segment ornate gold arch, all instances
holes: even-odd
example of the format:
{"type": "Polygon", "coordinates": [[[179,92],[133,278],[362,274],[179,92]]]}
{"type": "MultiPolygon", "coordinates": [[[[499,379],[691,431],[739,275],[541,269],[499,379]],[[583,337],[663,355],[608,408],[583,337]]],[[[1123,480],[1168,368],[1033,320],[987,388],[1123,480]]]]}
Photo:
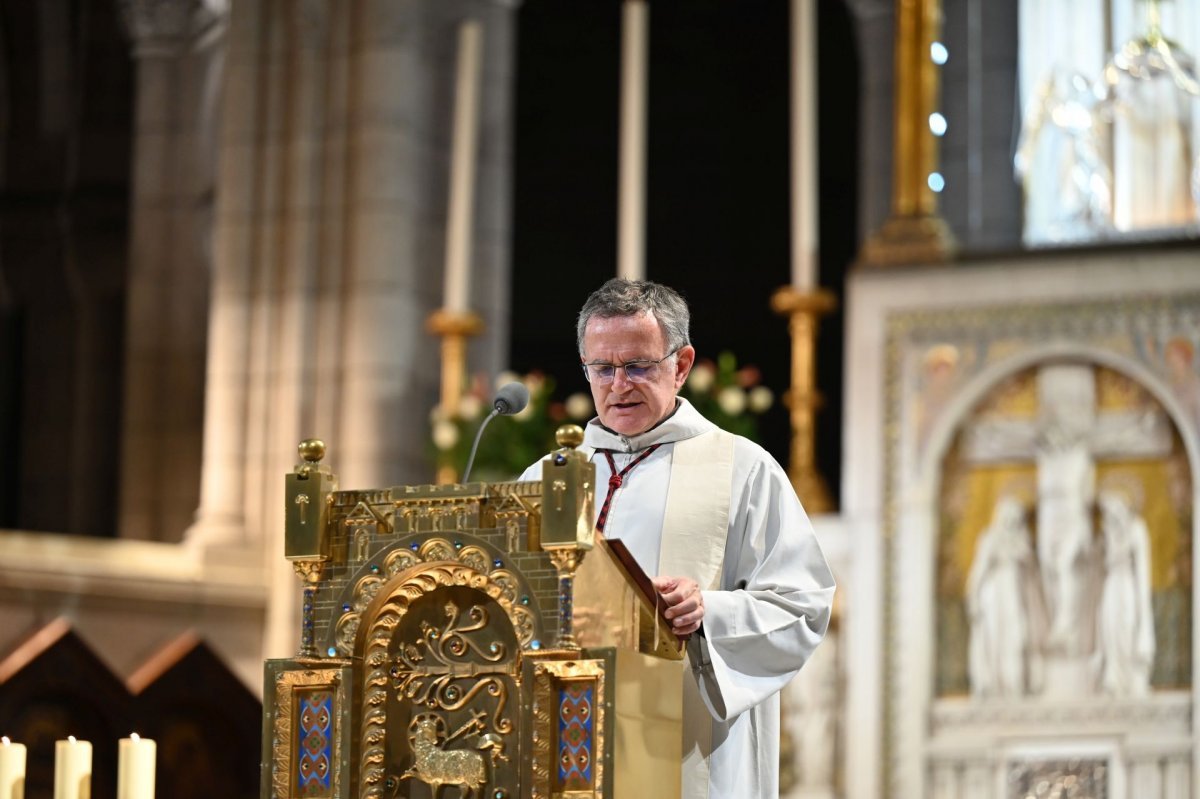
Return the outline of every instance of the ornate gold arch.
{"type": "Polygon", "coordinates": [[[363,799],[382,798],[386,773],[387,708],[388,688],[391,679],[389,649],[393,634],[415,601],[439,588],[448,587],[464,587],[478,590],[497,603],[504,611],[515,631],[528,622],[527,610],[513,602],[509,585],[458,561],[433,561],[417,563],[397,574],[382,586],[362,615],[363,622],[358,629],[353,653],[362,659],[363,671],[360,742],[361,746],[359,796],[363,799]]]}

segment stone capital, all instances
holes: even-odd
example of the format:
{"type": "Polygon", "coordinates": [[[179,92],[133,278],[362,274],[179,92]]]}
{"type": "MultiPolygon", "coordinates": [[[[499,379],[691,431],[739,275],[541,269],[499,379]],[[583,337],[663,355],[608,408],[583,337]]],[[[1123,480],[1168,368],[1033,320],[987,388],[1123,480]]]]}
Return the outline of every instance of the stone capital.
{"type": "Polygon", "coordinates": [[[134,57],[175,56],[189,49],[195,49],[205,46],[223,35],[229,16],[229,0],[118,0],[118,7],[123,26],[133,45],[134,57]]]}

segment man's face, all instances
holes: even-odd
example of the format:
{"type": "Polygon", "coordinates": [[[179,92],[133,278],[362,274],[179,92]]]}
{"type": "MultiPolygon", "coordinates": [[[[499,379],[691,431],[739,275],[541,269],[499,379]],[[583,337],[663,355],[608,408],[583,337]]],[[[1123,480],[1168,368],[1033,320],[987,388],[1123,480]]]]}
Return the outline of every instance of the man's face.
{"type": "MultiPolygon", "coordinates": [[[[630,381],[624,369],[616,369],[611,383],[605,384],[593,378],[590,385],[600,421],[611,430],[626,436],[633,436],[648,430],[674,411],[676,394],[684,383],[694,361],[695,351],[689,344],[656,366],[649,382],[637,383],[630,381]]],[[[666,338],[657,321],[648,313],[626,317],[592,318],[585,329],[583,362],[587,364],[602,363],[620,366],[627,363],[657,361],[668,354],[666,338]]]]}

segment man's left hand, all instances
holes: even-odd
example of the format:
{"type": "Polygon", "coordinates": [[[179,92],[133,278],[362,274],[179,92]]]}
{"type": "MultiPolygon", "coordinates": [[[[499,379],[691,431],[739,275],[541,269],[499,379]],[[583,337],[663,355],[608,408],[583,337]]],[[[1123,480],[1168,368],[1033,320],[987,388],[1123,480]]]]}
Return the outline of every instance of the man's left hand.
{"type": "Polygon", "coordinates": [[[679,636],[687,636],[700,629],[704,615],[703,596],[698,584],[690,578],[682,577],[659,576],[651,580],[667,607],[663,615],[672,622],[673,632],[679,636]]]}

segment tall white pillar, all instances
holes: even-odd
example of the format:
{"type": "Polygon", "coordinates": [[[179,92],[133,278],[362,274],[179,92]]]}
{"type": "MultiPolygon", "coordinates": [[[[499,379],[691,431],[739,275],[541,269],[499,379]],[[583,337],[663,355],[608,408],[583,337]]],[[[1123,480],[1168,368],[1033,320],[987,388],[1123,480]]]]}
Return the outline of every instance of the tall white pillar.
{"type": "Polygon", "coordinates": [[[818,207],[819,181],[817,154],[818,134],[818,107],[816,91],[817,53],[817,0],[791,0],[791,221],[792,225],[791,248],[791,284],[797,291],[810,291],[818,285],[819,248],[818,207]]]}
{"type": "Polygon", "coordinates": [[[136,65],[136,92],[130,246],[126,319],[120,494],[118,527],[121,537],[177,541],[188,527],[197,499],[204,411],[204,376],[215,174],[219,108],[214,97],[222,78],[228,9],[221,4],[199,0],[133,0],[121,6],[136,65]]]}
{"type": "Polygon", "coordinates": [[[645,279],[646,127],[648,73],[649,3],[645,0],[624,0],[622,7],[622,36],[619,155],[618,277],[633,280],[645,279]]]}

